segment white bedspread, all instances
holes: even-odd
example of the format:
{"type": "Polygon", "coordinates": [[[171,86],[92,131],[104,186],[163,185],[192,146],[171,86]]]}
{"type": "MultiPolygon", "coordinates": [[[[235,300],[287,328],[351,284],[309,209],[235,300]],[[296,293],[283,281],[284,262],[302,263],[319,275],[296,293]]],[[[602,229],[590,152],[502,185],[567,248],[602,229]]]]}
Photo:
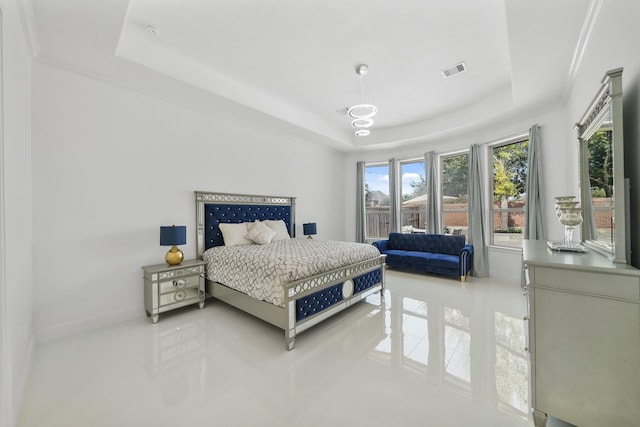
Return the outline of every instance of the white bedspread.
{"type": "Polygon", "coordinates": [[[266,301],[279,306],[284,306],[284,294],[282,285],[300,279],[376,257],[380,255],[378,249],[372,245],[360,243],[303,239],[292,239],[269,243],[265,245],[221,246],[208,249],[202,256],[207,263],[207,278],[249,295],[257,299],[266,301]]]}

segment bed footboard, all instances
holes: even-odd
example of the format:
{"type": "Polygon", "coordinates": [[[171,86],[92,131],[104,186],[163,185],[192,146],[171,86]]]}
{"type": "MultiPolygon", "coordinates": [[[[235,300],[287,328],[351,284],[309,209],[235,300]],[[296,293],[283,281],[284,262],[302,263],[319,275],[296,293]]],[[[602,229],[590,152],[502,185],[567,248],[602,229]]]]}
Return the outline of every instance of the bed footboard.
{"type": "Polygon", "coordinates": [[[373,293],[379,291],[383,297],[384,287],[384,271],[385,255],[376,258],[364,261],[326,273],[307,278],[288,284],[285,289],[285,308],[286,312],[285,343],[287,350],[292,350],[295,345],[295,335],[319,323],[329,317],[364,299],[373,293]]]}

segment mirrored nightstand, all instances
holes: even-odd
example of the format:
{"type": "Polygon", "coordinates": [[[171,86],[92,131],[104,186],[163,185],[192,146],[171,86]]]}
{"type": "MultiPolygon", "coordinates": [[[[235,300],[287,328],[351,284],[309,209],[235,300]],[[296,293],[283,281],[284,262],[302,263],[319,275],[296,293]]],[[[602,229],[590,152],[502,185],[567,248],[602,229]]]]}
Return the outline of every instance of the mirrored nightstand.
{"type": "Polygon", "coordinates": [[[157,323],[159,314],[178,308],[197,303],[201,309],[204,308],[205,298],[204,278],[206,262],[201,260],[187,260],[176,266],[171,266],[166,263],[142,267],[144,274],[144,294],[145,308],[148,317],[150,316],[153,323],[157,323]]]}

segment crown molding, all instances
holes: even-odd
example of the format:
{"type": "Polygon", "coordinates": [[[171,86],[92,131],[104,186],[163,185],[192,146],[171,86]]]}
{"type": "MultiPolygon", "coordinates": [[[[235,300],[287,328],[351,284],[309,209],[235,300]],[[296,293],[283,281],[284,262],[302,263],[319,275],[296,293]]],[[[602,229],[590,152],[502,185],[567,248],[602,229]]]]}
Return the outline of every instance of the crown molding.
{"type": "Polygon", "coordinates": [[[569,93],[572,85],[580,68],[581,64],[590,41],[602,7],[604,0],[591,0],[589,6],[588,10],[583,23],[569,68],[567,78],[567,83],[562,97],[564,101],[569,93]]]}

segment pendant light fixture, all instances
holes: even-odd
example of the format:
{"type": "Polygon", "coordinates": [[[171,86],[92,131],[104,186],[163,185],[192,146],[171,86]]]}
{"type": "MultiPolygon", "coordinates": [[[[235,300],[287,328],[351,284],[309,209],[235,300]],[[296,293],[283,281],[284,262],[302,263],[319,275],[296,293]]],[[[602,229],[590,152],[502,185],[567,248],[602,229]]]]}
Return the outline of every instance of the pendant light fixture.
{"type": "Polygon", "coordinates": [[[369,128],[374,124],[372,117],[376,115],[378,110],[376,106],[372,103],[371,97],[364,76],[368,73],[369,69],[368,65],[364,64],[356,66],[355,71],[359,78],[359,85],[358,98],[355,105],[354,105],[347,110],[348,116],[352,119],[351,123],[352,127],[356,129],[355,134],[357,136],[362,137],[370,135],[370,131],[369,128]]]}

